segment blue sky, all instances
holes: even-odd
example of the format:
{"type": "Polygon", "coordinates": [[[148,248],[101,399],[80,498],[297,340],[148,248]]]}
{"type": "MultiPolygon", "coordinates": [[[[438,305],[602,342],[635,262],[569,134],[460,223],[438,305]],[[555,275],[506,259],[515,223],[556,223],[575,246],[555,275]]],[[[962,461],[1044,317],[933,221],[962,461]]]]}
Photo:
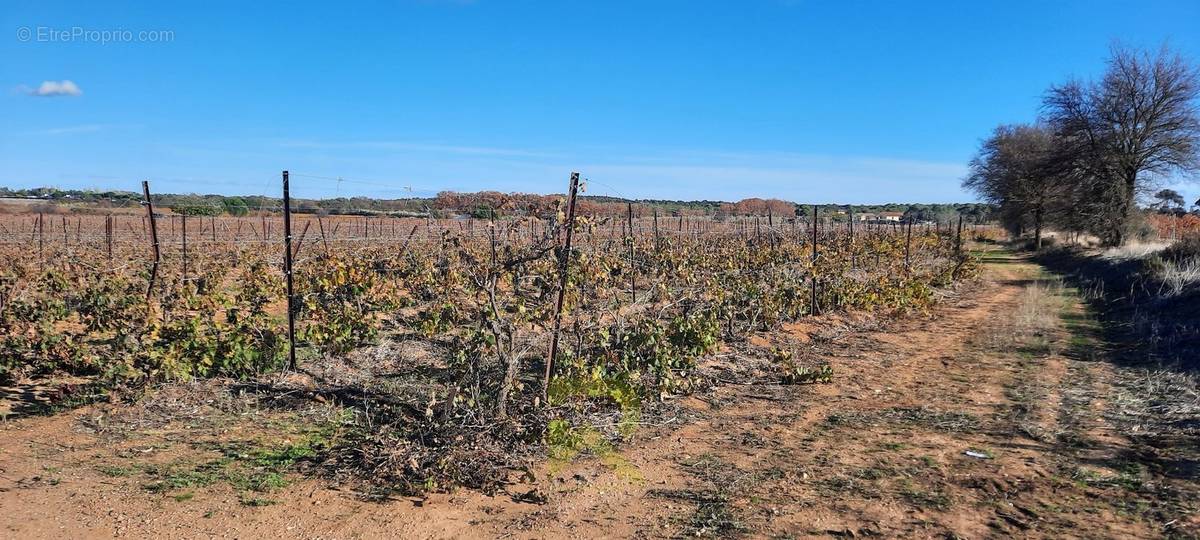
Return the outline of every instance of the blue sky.
{"type": "MultiPolygon", "coordinates": [[[[1194,60],[1200,56],[1200,2],[811,2],[802,0],[537,2],[402,0],[379,2],[70,2],[6,0],[0,14],[0,117],[0,186],[131,189],[150,178],[156,191],[277,195],[280,169],[296,172],[293,189],[299,196],[368,195],[387,197],[430,194],[443,189],[561,192],[572,169],[590,179],[588,193],[677,199],[775,197],[804,202],[947,202],[972,200],[958,185],[977,143],[998,123],[1033,120],[1044,88],[1069,77],[1097,76],[1112,40],[1154,48],[1165,41],[1194,60]],[[75,27],[90,34],[51,41],[49,31],[75,32],[75,27]],[[104,44],[101,31],[129,31],[104,44]],[[170,32],[170,38],[142,36],[143,32],[170,32]]],[[[1189,202],[1200,195],[1195,185],[1184,185],[1189,202]]]]}

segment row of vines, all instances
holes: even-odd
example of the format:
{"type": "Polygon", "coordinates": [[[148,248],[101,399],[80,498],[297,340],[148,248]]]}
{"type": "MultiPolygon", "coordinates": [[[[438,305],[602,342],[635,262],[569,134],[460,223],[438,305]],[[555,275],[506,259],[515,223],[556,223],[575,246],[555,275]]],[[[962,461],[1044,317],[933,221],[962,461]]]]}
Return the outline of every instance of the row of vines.
{"type": "MultiPolygon", "coordinates": [[[[493,426],[533,441],[562,433],[570,411],[605,404],[632,411],[641,402],[690,392],[698,386],[697,361],[721,345],[820,312],[840,310],[919,312],[930,308],[939,289],[976,271],[953,231],[893,227],[818,229],[791,220],[768,223],[697,221],[669,228],[649,219],[577,218],[570,254],[563,252],[563,212],[547,220],[515,219],[470,222],[402,220],[397,233],[345,239],[313,232],[329,224],[312,225],[294,246],[296,338],[301,368],[391,339],[431,342],[442,353],[422,419],[443,426],[493,426]],[[547,388],[542,388],[563,256],[568,256],[559,347],[547,388]]],[[[237,241],[213,222],[210,235],[197,234],[189,247],[164,240],[162,262],[150,291],[149,247],[136,226],[114,243],[109,222],[105,234],[90,235],[95,241],[37,243],[33,237],[0,246],[0,380],[61,373],[92,376],[103,388],[134,388],[149,382],[211,377],[246,379],[287,368],[288,345],[281,243],[237,241]]]]}

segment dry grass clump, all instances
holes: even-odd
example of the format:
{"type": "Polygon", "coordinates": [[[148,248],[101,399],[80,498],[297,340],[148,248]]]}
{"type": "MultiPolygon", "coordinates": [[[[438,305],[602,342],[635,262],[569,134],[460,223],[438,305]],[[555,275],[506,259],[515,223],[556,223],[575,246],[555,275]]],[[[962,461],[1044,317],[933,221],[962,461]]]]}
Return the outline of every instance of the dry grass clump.
{"type": "Polygon", "coordinates": [[[1063,307],[1064,284],[1060,278],[1036,280],[1021,291],[1017,307],[1004,318],[982,328],[976,337],[980,345],[992,350],[1007,350],[1016,345],[1025,347],[1034,345],[1045,346],[1048,342],[1046,337],[1058,327],[1063,307]]]}
{"type": "Polygon", "coordinates": [[[1165,260],[1155,273],[1161,285],[1156,295],[1160,298],[1170,298],[1182,295],[1194,285],[1200,282],[1200,258],[1191,258],[1178,261],[1165,260]]]}
{"type": "Polygon", "coordinates": [[[1159,285],[1156,296],[1161,299],[1171,298],[1182,295],[1192,289],[1195,284],[1200,283],[1200,236],[1190,236],[1179,240],[1157,254],[1147,259],[1145,263],[1147,272],[1159,285]]]}
{"type": "Polygon", "coordinates": [[[1060,278],[1036,282],[1023,289],[1018,307],[1013,317],[1014,329],[1023,334],[1042,335],[1054,329],[1058,323],[1063,304],[1063,284],[1060,278]]]}
{"type": "Polygon", "coordinates": [[[1161,252],[1169,247],[1171,243],[1161,242],[1150,242],[1148,243],[1131,243],[1121,246],[1109,248],[1101,254],[1101,258],[1112,261],[1120,261],[1139,260],[1144,259],[1151,255],[1161,252]]]}
{"type": "Polygon", "coordinates": [[[1113,398],[1111,414],[1116,423],[1122,426],[1124,432],[1130,435],[1143,436],[1181,435],[1200,436],[1200,382],[1194,374],[1154,369],[1139,369],[1125,372],[1119,393],[1113,398]]]}
{"type": "Polygon", "coordinates": [[[1165,242],[1132,243],[1122,246],[1109,248],[1100,254],[1100,259],[1113,263],[1141,261],[1141,279],[1150,285],[1147,289],[1155,299],[1168,299],[1184,294],[1195,284],[1200,283],[1200,236],[1188,236],[1173,243],[1165,242]]]}

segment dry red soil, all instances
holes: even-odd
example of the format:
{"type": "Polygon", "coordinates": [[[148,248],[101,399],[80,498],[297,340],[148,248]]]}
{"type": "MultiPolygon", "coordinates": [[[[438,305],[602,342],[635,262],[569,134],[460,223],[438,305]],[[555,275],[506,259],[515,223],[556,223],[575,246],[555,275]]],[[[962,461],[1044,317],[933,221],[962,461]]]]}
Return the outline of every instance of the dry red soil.
{"type": "MultiPolygon", "coordinates": [[[[52,416],[15,419],[0,425],[0,538],[256,538],[651,538],[683,536],[997,538],[1019,537],[1142,538],[1197,535],[1197,473],[1161,466],[1154,449],[1139,447],[1110,421],[1111,397],[1119,394],[1117,368],[1080,348],[1093,346],[1052,313],[1048,328],[1023,326],[1014,319],[1037,300],[1038,268],[1016,258],[997,256],[988,264],[983,281],[946,300],[932,313],[873,329],[847,319],[792,326],[782,333],[756,338],[761,345],[794,347],[833,365],[833,383],[798,386],[731,383],[683,400],[685,414],[643,427],[611,455],[580,457],[568,464],[544,464],[534,487],[545,501],[517,502],[523,487],[489,496],[465,489],[421,499],[364,500],[346,487],[298,474],[259,501],[247,499],[224,482],[165,493],[148,490],[144,474],[120,472],[142,464],[174,462],[200,451],[187,443],[192,429],[214,429],[201,412],[162,424],[149,423],[116,439],[95,428],[113,405],[93,405],[52,416]]],[[[249,428],[232,421],[217,428],[230,437],[249,428]]],[[[1066,313],[1081,313],[1079,303],[1068,296],[1059,302],[1066,313]]],[[[724,354],[711,362],[738,363],[737,354],[724,354]]]]}

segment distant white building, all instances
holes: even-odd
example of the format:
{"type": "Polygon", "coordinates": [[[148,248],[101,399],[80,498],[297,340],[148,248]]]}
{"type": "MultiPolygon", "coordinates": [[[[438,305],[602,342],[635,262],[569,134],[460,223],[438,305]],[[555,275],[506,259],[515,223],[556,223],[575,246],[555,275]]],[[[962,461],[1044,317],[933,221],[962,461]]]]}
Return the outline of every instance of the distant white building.
{"type": "Polygon", "coordinates": [[[871,213],[859,213],[855,214],[856,220],[862,222],[898,222],[902,221],[904,214],[903,212],[889,212],[871,213]]]}

